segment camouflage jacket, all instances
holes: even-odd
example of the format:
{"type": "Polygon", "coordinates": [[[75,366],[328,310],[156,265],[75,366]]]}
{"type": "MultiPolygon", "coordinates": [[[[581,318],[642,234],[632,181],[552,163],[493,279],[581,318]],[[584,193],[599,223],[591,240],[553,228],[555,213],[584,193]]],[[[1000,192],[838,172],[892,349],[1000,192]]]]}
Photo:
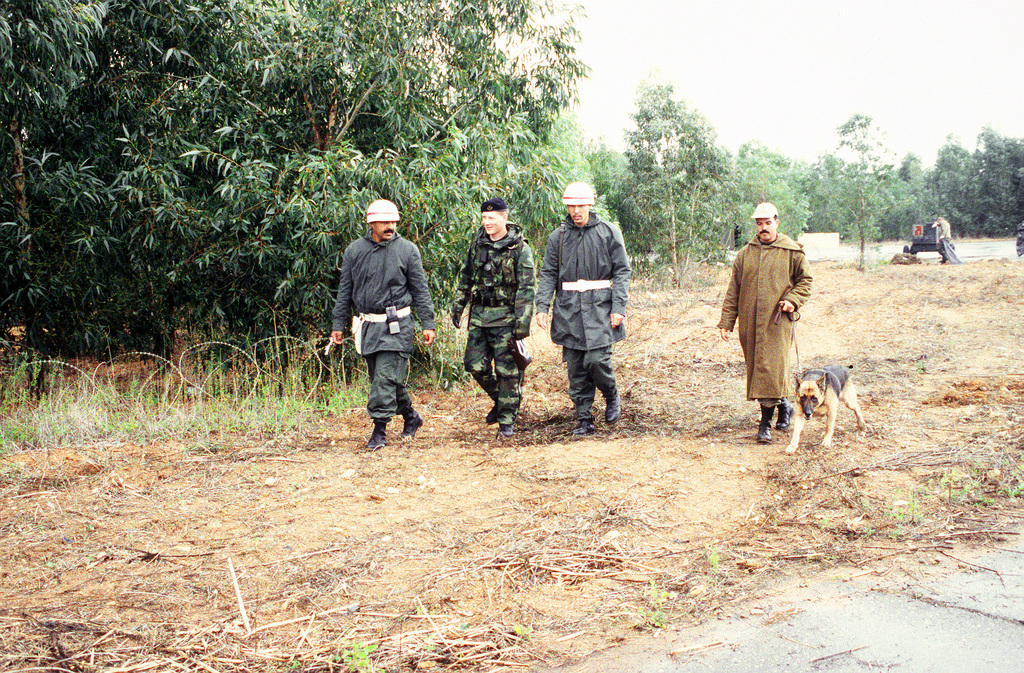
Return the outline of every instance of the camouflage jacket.
{"type": "Polygon", "coordinates": [[[492,241],[481,226],[469,249],[460,276],[460,280],[452,310],[454,316],[459,317],[466,307],[471,306],[469,319],[471,326],[490,327],[513,326],[517,338],[524,338],[529,335],[534,310],[535,288],[535,268],[532,250],[523,237],[521,227],[509,223],[507,236],[497,241],[492,241]]]}

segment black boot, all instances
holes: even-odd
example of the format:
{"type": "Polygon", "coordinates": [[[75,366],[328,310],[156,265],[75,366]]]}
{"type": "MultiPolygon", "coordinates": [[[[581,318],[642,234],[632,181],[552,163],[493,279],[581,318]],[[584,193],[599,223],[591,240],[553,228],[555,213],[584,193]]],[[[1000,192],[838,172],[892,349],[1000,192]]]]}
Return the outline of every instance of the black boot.
{"type": "Polygon", "coordinates": [[[777,407],[778,413],[775,429],[784,430],[789,429],[794,410],[792,403],[787,399],[783,398],[777,407]]]}
{"type": "Polygon", "coordinates": [[[374,431],[373,432],[367,443],[366,448],[370,450],[377,450],[387,445],[386,438],[386,428],[387,422],[374,420],[374,431]]]}
{"type": "Polygon", "coordinates": [[[498,422],[498,406],[496,401],[488,413],[485,420],[486,424],[490,425],[498,422]]]}
{"type": "Polygon", "coordinates": [[[763,405],[761,408],[762,415],[756,439],[758,443],[771,443],[772,440],[770,431],[772,419],[775,410],[774,406],[764,407],[763,405]]]}
{"type": "Polygon", "coordinates": [[[621,400],[617,393],[614,398],[606,403],[605,418],[606,423],[615,423],[621,417],[621,400]]]}
{"type": "Polygon", "coordinates": [[[403,417],[404,421],[403,429],[401,435],[402,438],[414,438],[419,428],[424,424],[424,419],[414,410],[408,415],[403,417]]]}
{"type": "Polygon", "coordinates": [[[576,427],[572,433],[575,436],[589,436],[595,434],[596,430],[592,419],[579,419],[576,427]]]}
{"type": "Polygon", "coordinates": [[[508,438],[512,437],[514,433],[514,425],[510,423],[511,424],[499,424],[499,428],[497,434],[499,437],[508,438]]]}

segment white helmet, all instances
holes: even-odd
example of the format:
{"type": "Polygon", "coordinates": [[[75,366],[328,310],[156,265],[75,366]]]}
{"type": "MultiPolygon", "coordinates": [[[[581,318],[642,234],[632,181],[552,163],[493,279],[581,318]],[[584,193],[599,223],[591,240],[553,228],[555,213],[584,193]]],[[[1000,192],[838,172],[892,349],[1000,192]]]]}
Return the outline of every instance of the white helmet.
{"type": "Polygon", "coordinates": [[[752,219],[778,219],[778,212],[775,206],[768,202],[761,202],[756,208],[754,212],[751,216],[752,219]]]}
{"type": "Polygon", "coordinates": [[[393,202],[383,199],[372,202],[367,211],[367,223],[380,222],[395,222],[399,221],[399,213],[397,207],[393,202]]]}
{"type": "Polygon", "coordinates": [[[595,196],[593,190],[588,184],[581,182],[573,182],[568,185],[564,192],[562,201],[566,205],[593,205],[595,202],[595,196]]]}

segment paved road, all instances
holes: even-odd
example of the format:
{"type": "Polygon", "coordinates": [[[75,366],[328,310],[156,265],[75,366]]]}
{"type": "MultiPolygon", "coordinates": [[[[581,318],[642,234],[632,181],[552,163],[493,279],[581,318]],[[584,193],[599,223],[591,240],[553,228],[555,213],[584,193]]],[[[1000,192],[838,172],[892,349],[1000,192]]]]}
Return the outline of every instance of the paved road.
{"type": "Polygon", "coordinates": [[[907,673],[1017,673],[1024,669],[1024,542],[1016,542],[988,555],[971,559],[976,568],[918,582],[893,583],[866,576],[843,581],[827,581],[793,589],[764,600],[738,606],[733,616],[646,640],[642,644],[607,652],[570,667],[559,669],[563,673],[775,673],[795,671],[849,673],[874,670],[907,673]]]}
{"type": "MultiPolygon", "coordinates": [[[[987,239],[983,240],[955,240],[956,254],[965,262],[987,259],[1001,259],[1018,260],[1015,248],[1015,239],[987,239]]],[[[808,257],[811,261],[834,260],[857,260],[860,254],[859,246],[842,245],[837,248],[806,248],[808,257]]],[[[867,259],[872,261],[889,260],[896,254],[903,252],[903,247],[909,243],[898,242],[867,246],[865,252],[867,259]]],[[[938,253],[918,253],[918,257],[924,262],[937,262],[941,259],[938,253]]]]}

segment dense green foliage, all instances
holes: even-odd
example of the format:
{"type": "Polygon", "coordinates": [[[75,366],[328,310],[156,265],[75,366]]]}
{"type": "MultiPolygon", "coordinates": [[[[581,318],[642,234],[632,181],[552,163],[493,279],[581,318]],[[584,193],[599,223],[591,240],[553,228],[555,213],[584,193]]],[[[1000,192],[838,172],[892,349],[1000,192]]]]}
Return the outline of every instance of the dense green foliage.
{"type": "Polygon", "coordinates": [[[502,194],[539,254],[545,234],[565,215],[559,198],[564,183],[580,178],[595,183],[600,215],[619,221],[638,269],[671,266],[678,275],[689,261],[721,260],[729,246],[749,239],[749,214],[756,203],[769,199],[781,207],[783,232],[839,231],[848,243],[908,238],[911,225],[946,216],[957,236],[1009,236],[1024,217],[1024,142],[983,128],[974,151],[949,138],[930,168],[912,154],[897,162],[869,116],[857,114],[837,128],[837,149],[808,165],[750,142],[732,156],[717,146],[713,126],[666,84],[641,84],[625,153],[594,146],[583,156],[584,138],[566,109],[586,68],[575,56],[576,17],[547,0],[284,0],[105,0],[16,0],[0,6],[0,335],[20,334],[25,346],[47,354],[110,354],[130,349],[169,353],[177,333],[252,341],[274,334],[304,336],[325,333],[342,250],[365,231],[363,210],[374,198],[390,198],[401,207],[400,232],[420,244],[436,304],[445,309],[482,200],[502,194]]]}
{"type": "Polygon", "coordinates": [[[440,4],[423,0],[298,0],[284,3],[243,0],[117,0],[81,6],[63,0],[34,0],[0,9],[3,78],[20,84],[0,95],[0,113],[6,128],[0,154],[24,157],[25,171],[6,175],[0,211],[3,285],[0,294],[0,330],[23,324],[27,345],[45,352],[106,353],[129,347],[167,351],[177,329],[255,339],[272,334],[304,335],[325,329],[342,250],[365,230],[364,209],[374,198],[389,198],[400,205],[402,233],[421,245],[436,301],[444,306],[470,230],[478,223],[477,203],[494,194],[509,195],[518,221],[537,237],[561,215],[559,193],[569,171],[550,146],[551,131],[585,69],[574,55],[574,23],[544,0],[462,0],[440,4]]]}
{"type": "Polygon", "coordinates": [[[715,143],[715,132],[702,116],[675,97],[673,85],[644,83],[638,89],[637,110],[632,116],[635,128],[627,133],[627,149],[625,153],[628,164],[626,187],[631,195],[637,217],[625,229],[624,233],[636,255],[660,260],[678,272],[685,268],[691,258],[701,262],[713,259],[722,251],[719,244],[727,168],[726,155],[715,143]]]}

